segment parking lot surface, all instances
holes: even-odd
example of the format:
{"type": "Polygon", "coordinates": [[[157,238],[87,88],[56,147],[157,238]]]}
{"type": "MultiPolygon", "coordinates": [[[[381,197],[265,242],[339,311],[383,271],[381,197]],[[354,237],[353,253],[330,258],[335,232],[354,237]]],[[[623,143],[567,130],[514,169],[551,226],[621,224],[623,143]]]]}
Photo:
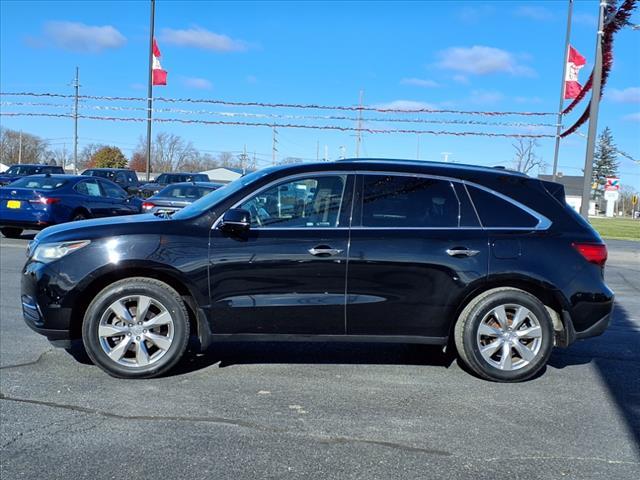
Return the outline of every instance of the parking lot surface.
{"type": "Polygon", "coordinates": [[[521,384],[497,384],[474,378],[437,348],[409,345],[287,343],[214,345],[206,354],[190,352],[177,370],[160,379],[129,381],[110,378],[77,352],[75,356],[53,347],[23,324],[20,308],[19,282],[27,238],[15,240],[0,239],[0,475],[3,479],[26,478],[80,479],[143,478],[321,478],[325,479],[510,478],[640,479],[640,242],[610,241],[606,279],[617,295],[613,324],[603,336],[578,343],[567,349],[556,349],[544,374],[521,384]]]}

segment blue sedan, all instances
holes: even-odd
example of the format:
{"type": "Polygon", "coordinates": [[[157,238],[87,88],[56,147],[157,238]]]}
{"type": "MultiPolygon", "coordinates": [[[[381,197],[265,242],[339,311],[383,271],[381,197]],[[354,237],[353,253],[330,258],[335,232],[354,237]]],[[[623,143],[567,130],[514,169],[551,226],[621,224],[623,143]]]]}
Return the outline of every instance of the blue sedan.
{"type": "Polygon", "coordinates": [[[134,214],[141,213],[142,200],[128,195],[120,186],[108,180],[94,177],[65,175],[46,175],[31,175],[18,180],[5,187],[0,187],[0,230],[5,237],[13,238],[19,237],[24,229],[41,229],[51,225],[90,218],[134,214]]]}

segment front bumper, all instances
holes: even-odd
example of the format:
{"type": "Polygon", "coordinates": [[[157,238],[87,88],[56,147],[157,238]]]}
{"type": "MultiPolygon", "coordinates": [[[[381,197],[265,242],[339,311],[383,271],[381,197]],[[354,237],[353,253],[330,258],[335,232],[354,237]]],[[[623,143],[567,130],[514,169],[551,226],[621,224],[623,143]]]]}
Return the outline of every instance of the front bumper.
{"type": "Polygon", "coordinates": [[[28,327],[45,337],[56,346],[66,347],[73,337],[71,326],[71,308],[60,305],[60,296],[56,287],[56,282],[51,280],[58,277],[56,272],[47,265],[38,263],[28,263],[23,272],[21,282],[22,293],[21,297],[23,317],[28,327]]]}

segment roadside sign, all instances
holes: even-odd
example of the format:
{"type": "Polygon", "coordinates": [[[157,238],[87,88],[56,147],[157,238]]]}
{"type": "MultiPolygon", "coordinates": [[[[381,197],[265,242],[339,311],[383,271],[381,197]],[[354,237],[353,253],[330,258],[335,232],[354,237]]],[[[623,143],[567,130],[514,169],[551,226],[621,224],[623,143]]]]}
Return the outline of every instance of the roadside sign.
{"type": "Polygon", "coordinates": [[[638,197],[637,195],[633,195],[631,199],[631,201],[632,205],[636,205],[638,202],[638,197]]]}
{"type": "Polygon", "coordinates": [[[620,188],[620,182],[619,178],[613,177],[606,177],[605,190],[606,191],[618,191],[620,188]]]}
{"type": "Polygon", "coordinates": [[[604,199],[608,201],[612,201],[614,202],[618,200],[619,196],[619,191],[617,190],[606,190],[604,193],[604,199]]]}

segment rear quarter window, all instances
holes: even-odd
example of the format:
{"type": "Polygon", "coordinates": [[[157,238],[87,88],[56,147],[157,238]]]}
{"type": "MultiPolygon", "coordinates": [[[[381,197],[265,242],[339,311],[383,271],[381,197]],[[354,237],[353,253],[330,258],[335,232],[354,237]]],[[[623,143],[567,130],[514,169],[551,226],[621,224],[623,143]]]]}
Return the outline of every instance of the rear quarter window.
{"type": "Polygon", "coordinates": [[[467,187],[472,200],[484,228],[535,228],[538,224],[540,220],[509,201],[482,189],[468,185],[467,187]]]}

